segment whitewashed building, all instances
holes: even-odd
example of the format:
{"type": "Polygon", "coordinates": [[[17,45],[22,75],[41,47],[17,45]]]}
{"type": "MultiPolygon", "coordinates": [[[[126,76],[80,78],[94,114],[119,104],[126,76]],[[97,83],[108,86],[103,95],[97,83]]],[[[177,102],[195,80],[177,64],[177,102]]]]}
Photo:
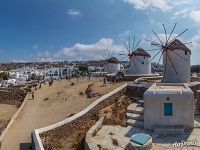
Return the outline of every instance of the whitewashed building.
{"type": "Polygon", "coordinates": [[[183,83],[190,82],[191,78],[190,71],[190,62],[191,52],[189,48],[185,46],[182,42],[177,39],[176,38],[168,47],[167,53],[168,55],[166,58],[166,52],[163,53],[163,65],[165,70],[165,74],[163,78],[163,82],[168,83],[183,83]],[[166,69],[165,67],[166,64],[166,69]],[[174,65],[174,67],[172,66],[174,65]],[[172,64],[173,62],[173,65],[172,64]]]}
{"type": "Polygon", "coordinates": [[[151,57],[151,55],[145,51],[145,50],[141,48],[137,48],[133,53],[131,57],[130,58],[130,66],[129,71],[130,69],[129,73],[132,74],[143,74],[147,75],[151,74],[151,63],[148,63],[151,57]]]}
{"type": "Polygon", "coordinates": [[[51,68],[47,70],[46,71],[44,74],[44,80],[55,79],[63,78],[67,76],[71,76],[73,72],[73,68],[69,67],[65,68],[51,68]]]}
{"type": "Polygon", "coordinates": [[[111,57],[111,58],[105,61],[104,67],[104,71],[110,74],[113,74],[118,72],[121,68],[121,66],[118,59],[114,57],[111,57]]]}
{"type": "Polygon", "coordinates": [[[9,72],[9,77],[11,79],[7,82],[10,83],[13,85],[18,84],[25,84],[25,83],[28,79],[28,75],[27,75],[22,72],[9,72]]]}
{"type": "Polygon", "coordinates": [[[194,126],[194,94],[192,90],[185,84],[181,83],[156,83],[150,87],[144,94],[144,128],[147,129],[154,129],[154,131],[158,130],[157,131],[161,130],[166,133],[168,128],[173,130],[170,130],[174,132],[180,129],[184,129],[193,128],[194,126]]]}

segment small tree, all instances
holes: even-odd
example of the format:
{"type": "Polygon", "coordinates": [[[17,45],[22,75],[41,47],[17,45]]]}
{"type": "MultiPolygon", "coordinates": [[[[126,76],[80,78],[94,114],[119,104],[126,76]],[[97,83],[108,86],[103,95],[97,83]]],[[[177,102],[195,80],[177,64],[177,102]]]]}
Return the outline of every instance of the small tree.
{"type": "Polygon", "coordinates": [[[119,79],[124,79],[124,73],[121,71],[116,74],[121,78],[119,79]]]}
{"type": "Polygon", "coordinates": [[[79,67],[79,71],[84,72],[88,72],[88,66],[86,65],[82,65],[80,66],[79,67]]]}
{"type": "Polygon", "coordinates": [[[5,72],[1,72],[0,75],[0,79],[7,80],[9,79],[9,73],[4,71],[5,72]]]}

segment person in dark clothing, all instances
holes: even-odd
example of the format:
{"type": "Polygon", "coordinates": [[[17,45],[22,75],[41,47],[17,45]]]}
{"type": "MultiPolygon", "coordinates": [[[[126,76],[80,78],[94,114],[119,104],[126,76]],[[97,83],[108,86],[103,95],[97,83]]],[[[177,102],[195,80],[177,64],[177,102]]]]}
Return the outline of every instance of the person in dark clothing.
{"type": "Polygon", "coordinates": [[[104,76],[103,81],[103,86],[106,86],[106,82],[107,82],[106,76],[104,76]]]}
{"type": "Polygon", "coordinates": [[[34,100],[34,92],[32,92],[32,100],[34,100]]]}

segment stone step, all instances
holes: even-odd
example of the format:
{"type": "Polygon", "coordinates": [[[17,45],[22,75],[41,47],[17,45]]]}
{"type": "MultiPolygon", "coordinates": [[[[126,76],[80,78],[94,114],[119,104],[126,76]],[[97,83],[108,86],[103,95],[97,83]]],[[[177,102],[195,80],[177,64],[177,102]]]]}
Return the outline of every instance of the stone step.
{"type": "Polygon", "coordinates": [[[142,99],[143,98],[139,97],[128,95],[131,100],[137,101],[142,100],[142,99]]]}
{"type": "Polygon", "coordinates": [[[184,127],[182,126],[173,126],[167,127],[169,126],[165,127],[167,126],[156,126],[154,129],[154,134],[184,134],[184,127]]]}
{"type": "Polygon", "coordinates": [[[143,128],[144,126],[144,122],[142,121],[132,119],[128,119],[127,122],[128,125],[131,126],[139,128],[143,128]]]}
{"type": "Polygon", "coordinates": [[[129,105],[127,109],[128,114],[129,113],[142,114],[143,114],[144,108],[139,105],[135,103],[134,103],[130,105],[129,105]]]}
{"type": "Polygon", "coordinates": [[[141,114],[130,113],[126,113],[127,119],[131,119],[143,121],[144,120],[144,116],[141,114]]]}

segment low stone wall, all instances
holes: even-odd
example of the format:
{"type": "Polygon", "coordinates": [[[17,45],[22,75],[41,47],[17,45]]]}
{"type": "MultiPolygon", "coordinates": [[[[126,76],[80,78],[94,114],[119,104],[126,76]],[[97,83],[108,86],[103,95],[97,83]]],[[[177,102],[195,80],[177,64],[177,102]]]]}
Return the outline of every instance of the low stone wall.
{"type": "Polygon", "coordinates": [[[72,128],[84,121],[88,120],[94,117],[94,115],[98,114],[98,113],[101,109],[106,107],[110,105],[116,101],[116,99],[120,97],[124,92],[127,86],[127,84],[125,84],[120,87],[105,95],[95,101],[89,106],[85,109],[71,117],[68,118],[62,121],[57,123],[43,128],[37,129],[35,129],[32,133],[32,139],[33,149],[40,150],[44,150],[44,149],[41,138],[40,139],[40,134],[49,133],[47,132],[52,132],[56,134],[57,132],[64,131],[66,128],[69,132],[71,127],[72,128]]]}
{"type": "Polygon", "coordinates": [[[129,96],[136,97],[144,98],[143,97],[144,92],[150,87],[144,86],[139,85],[141,84],[131,84],[127,86],[126,94],[129,96]]]}
{"type": "Polygon", "coordinates": [[[85,150],[99,150],[99,147],[95,144],[93,143],[93,139],[94,135],[98,132],[99,128],[100,130],[103,124],[103,122],[105,117],[103,117],[101,118],[97,121],[95,125],[90,128],[86,135],[85,142],[85,150]]]}
{"type": "Polygon", "coordinates": [[[157,76],[155,75],[153,76],[148,77],[144,76],[137,79],[131,83],[130,82],[127,86],[126,94],[130,96],[143,98],[143,95],[146,90],[154,84],[154,82],[150,82],[156,80],[161,80],[162,76],[157,76]]]}
{"type": "Polygon", "coordinates": [[[23,102],[24,98],[25,97],[27,93],[26,93],[22,90],[19,88],[0,88],[0,101],[1,103],[10,104],[21,104],[23,102]]]}
{"type": "Polygon", "coordinates": [[[196,110],[195,108],[196,111],[196,114],[200,114],[200,90],[197,90],[197,94],[195,106],[196,110]]]}
{"type": "Polygon", "coordinates": [[[141,78],[146,77],[149,78],[147,77],[151,77],[155,78],[156,77],[160,77],[160,75],[156,74],[150,74],[148,75],[143,74],[139,75],[125,75],[124,77],[125,81],[136,81],[134,80],[141,78]]]}
{"type": "Polygon", "coordinates": [[[28,93],[24,99],[24,100],[20,107],[19,108],[12,117],[5,129],[3,131],[1,135],[0,136],[0,148],[1,146],[1,145],[5,137],[9,131],[9,130],[12,126],[12,125],[15,121],[17,118],[19,114],[22,110],[24,108],[25,104],[28,99],[28,97],[30,93],[28,93]]]}
{"type": "Polygon", "coordinates": [[[197,96],[197,90],[200,90],[200,82],[192,82],[187,84],[188,86],[189,87],[190,87],[192,91],[193,91],[195,95],[195,100],[197,96]]]}

